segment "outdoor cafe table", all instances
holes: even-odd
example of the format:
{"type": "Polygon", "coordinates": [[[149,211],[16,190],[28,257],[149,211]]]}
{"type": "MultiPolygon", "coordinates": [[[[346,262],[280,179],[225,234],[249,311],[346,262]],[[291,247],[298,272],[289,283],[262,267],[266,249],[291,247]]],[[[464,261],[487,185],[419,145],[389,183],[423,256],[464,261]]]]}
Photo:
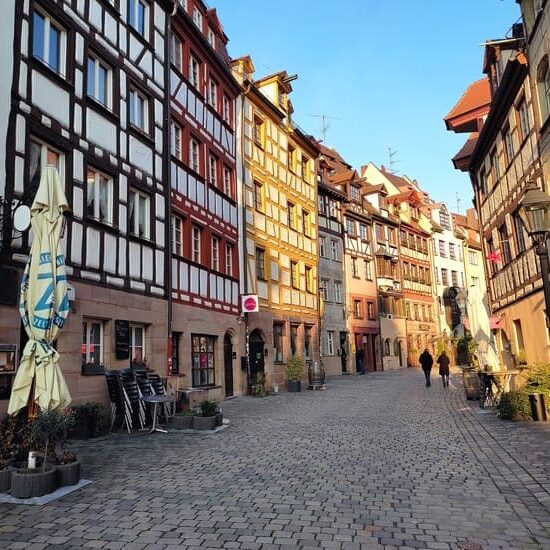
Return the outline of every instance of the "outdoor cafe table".
{"type": "Polygon", "coordinates": [[[151,429],[146,433],[151,434],[155,432],[155,431],[164,433],[168,433],[167,430],[161,428],[157,423],[157,419],[158,405],[161,403],[165,403],[173,400],[170,395],[163,394],[165,395],[147,395],[141,397],[142,401],[146,403],[153,404],[152,420],[152,424],[151,429]]]}
{"type": "Polygon", "coordinates": [[[480,382],[480,407],[483,408],[497,406],[503,394],[509,390],[509,386],[511,379],[522,371],[518,370],[503,370],[501,371],[485,371],[479,372],[480,382]]]}

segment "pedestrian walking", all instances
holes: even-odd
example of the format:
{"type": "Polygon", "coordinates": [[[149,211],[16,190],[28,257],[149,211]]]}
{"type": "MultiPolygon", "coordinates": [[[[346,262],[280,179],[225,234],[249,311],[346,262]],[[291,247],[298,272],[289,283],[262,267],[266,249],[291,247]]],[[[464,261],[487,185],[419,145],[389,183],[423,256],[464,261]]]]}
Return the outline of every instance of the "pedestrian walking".
{"type": "Polygon", "coordinates": [[[436,362],[439,364],[439,373],[442,377],[443,387],[449,387],[449,368],[450,360],[445,351],[442,351],[436,362]]]}
{"type": "Polygon", "coordinates": [[[433,356],[429,353],[428,349],[425,349],[419,358],[420,363],[425,376],[426,383],[426,387],[431,387],[430,376],[433,363],[433,356]]]}

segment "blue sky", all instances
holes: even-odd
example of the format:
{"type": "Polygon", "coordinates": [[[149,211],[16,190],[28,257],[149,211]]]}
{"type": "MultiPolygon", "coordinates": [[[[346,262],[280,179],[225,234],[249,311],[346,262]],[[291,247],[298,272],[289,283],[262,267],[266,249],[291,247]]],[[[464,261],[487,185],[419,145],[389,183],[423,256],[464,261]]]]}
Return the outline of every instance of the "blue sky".
{"type": "Polygon", "coordinates": [[[389,148],[395,152],[393,168],[399,174],[418,180],[422,187],[437,201],[446,201],[453,211],[457,210],[456,192],[460,197],[460,212],[471,206],[472,193],[468,175],[454,169],[450,160],[466,140],[467,135],[448,132],[442,120],[471,82],[483,77],[482,68],[484,49],[480,44],[486,40],[504,38],[521,15],[516,0],[354,0],[331,2],[324,0],[208,0],[209,7],[215,7],[229,40],[228,50],[231,56],[251,55],[256,69],[256,78],[281,70],[300,76],[293,84],[294,120],[307,132],[321,137],[322,119],[313,115],[325,115],[329,124],[325,144],[336,149],[354,168],[372,162],[389,166],[389,148]]]}

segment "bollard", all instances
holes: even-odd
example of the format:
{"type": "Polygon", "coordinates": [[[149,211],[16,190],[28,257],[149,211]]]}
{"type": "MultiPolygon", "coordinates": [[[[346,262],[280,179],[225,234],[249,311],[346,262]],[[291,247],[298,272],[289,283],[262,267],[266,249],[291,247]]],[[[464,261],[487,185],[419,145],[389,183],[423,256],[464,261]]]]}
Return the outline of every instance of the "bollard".
{"type": "Polygon", "coordinates": [[[538,421],[548,421],[544,399],[544,395],[540,393],[534,394],[529,394],[529,399],[533,420],[538,421]]]}

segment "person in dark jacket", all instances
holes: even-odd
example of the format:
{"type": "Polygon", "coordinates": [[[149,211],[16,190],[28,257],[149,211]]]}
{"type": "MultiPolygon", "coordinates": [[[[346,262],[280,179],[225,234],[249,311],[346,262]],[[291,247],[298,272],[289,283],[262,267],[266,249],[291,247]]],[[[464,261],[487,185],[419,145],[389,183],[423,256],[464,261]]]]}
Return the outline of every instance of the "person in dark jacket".
{"type": "Polygon", "coordinates": [[[430,378],[431,370],[433,363],[433,358],[427,349],[425,349],[418,359],[420,363],[425,376],[426,384],[426,388],[431,386],[430,378]]]}
{"type": "Polygon", "coordinates": [[[449,386],[449,368],[450,360],[445,351],[443,351],[436,361],[439,365],[439,373],[442,377],[443,384],[444,388],[449,386]]]}

